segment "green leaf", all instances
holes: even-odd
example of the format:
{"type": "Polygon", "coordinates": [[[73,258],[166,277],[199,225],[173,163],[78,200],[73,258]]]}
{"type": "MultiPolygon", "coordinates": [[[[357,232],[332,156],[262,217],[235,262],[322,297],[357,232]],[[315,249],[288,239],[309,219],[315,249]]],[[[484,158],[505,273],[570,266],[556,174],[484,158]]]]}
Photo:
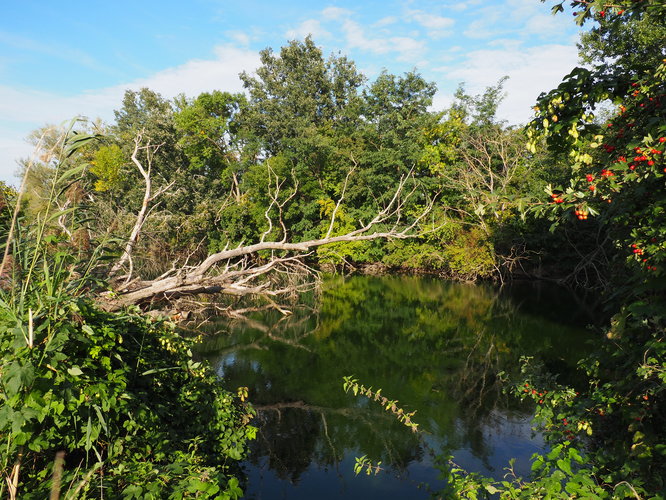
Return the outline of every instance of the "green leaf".
{"type": "Polygon", "coordinates": [[[83,374],[83,371],[77,366],[73,366],[75,367],[68,368],[67,371],[70,375],[75,376],[79,376],[83,374]]]}
{"type": "Polygon", "coordinates": [[[559,468],[570,476],[572,475],[571,465],[569,461],[564,459],[558,459],[556,463],[559,468]]]}
{"type": "Polygon", "coordinates": [[[150,369],[140,374],[143,376],[156,373],[159,373],[167,371],[181,369],[178,367],[169,367],[165,368],[155,369],[150,369]]]}
{"type": "Polygon", "coordinates": [[[83,164],[69,169],[62,173],[59,180],[62,181],[68,178],[76,175],[82,172],[88,165],[87,164],[83,164]]]}
{"type": "Polygon", "coordinates": [[[86,430],[85,443],[84,447],[88,452],[92,447],[92,421],[90,417],[88,417],[88,421],[87,423],[86,430]]]}

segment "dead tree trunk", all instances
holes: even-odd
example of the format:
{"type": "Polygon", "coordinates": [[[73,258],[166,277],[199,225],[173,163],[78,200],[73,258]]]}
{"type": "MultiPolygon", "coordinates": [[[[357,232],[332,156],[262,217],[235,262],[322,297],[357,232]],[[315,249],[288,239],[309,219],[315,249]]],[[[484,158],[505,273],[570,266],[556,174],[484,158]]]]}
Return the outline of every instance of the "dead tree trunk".
{"type": "MultiPolygon", "coordinates": [[[[153,280],[134,281],[131,286],[106,295],[101,302],[106,310],[116,310],[132,304],[143,304],[158,300],[208,293],[220,293],[236,295],[261,294],[272,296],[293,292],[293,288],[274,289],[267,275],[272,272],[293,272],[297,268],[304,270],[303,260],[310,252],[318,247],[343,242],[363,241],[381,239],[403,239],[421,235],[420,224],[433,207],[433,198],[419,214],[408,223],[404,222],[403,207],[416,190],[416,187],[405,193],[409,176],[401,179],[391,199],[385,207],[379,210],[373,219],[367,223],[359,222],[359,228],[343,235],[331,236],[330,228],[323,238],[296,243],[286,242],[286,236],[280,241],[261,241],[257,243],[224,250],[211,255],[197,265],[172,270],[153,280]],[[271,258],[261,260],[253,258],[266,251],[271,251],[271,258]]],[[[332,228],[336,214],[334,210],[329,223],[332,228]]],[[[278,224],[284,228],[283,220],[278,220],[278,224]]]]}
{"type": "Polygon", "coordinates": [[[132,260],[131,262],[132,251],[137,241],[147,216],[149,207],[152,202],[172,186],[173,182],[161,188],[153,193],[151,173],[152,173],[152,164],[154,155],[162,145],[142,145],[142,133],[138,133],[134,140],[135,146],[131,157],[132,161],[137,168],[144,179],[145,188],[141,207],[139,211],[133,228],[124,248],[120,258],[110,270],[110,276],[115,277],[129,260],[130,267],[127,278],[127,282],[131,279],[132,269],[132,260]],[[142,149],[146,152],[146,166],[145,168],[137,156],[142,149]]]}

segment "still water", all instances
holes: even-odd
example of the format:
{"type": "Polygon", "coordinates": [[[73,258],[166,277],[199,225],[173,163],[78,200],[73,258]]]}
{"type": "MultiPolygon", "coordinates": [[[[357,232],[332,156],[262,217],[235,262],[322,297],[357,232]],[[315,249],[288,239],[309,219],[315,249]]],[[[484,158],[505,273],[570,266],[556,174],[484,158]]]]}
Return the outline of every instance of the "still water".
{"type": "Polygon", "coordinates": [[[584,327],[592,319],[570,291],[529,285],[500,290],[491,286],[462,284],[421,277],[374,277],[328,278],[317,297],[310,297],[310,305],[294,309],[288,317],[275,310],[247,313],[247,320],[216,322],[215,333],[200,347],[229,388],[248,387],[249,397],[258,413],[254,423],[260,430],[244,468],[247,478],[246,499],[426,498],[442,484],[437,464],[448,455],[466,469],[501,478],[511,458],[516,457],[515,471],[523,475],[529,474],[529,456],[543,449],[543,440],[530,429],[533,407],[504,395],[496,377],[501,370],[510,375],[519,373],[521,355],[540,359],[565,382],[576,382],[575,363],[586,352],[586,341],[594,335],[584,327]],[[421,431],[417,435],[374,401],[343,392],[343,377],[350,375],[381,392],[413,415],[421,431]],[[381,461],[381,472],[376,475],[354,475],[355,458],[365,455],[374,463],[381,461]]]}

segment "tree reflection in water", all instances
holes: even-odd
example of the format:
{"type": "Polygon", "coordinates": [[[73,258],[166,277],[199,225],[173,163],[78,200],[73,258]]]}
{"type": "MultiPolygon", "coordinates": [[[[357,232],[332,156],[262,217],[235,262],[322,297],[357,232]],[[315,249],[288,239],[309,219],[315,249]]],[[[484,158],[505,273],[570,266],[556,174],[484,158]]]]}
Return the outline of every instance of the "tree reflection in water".
{"type": "MultiPolygon", "coordinates": [[[[287,317],[272,309],[251,314],[246,319],[216,321],[210,328],[220,333],[210,336],[201,347],[230,388],[248,386],[250,399],[258,412],[255,424],[261,429],[248,462],[294,485],[313,470],[347,479],[352,471],[339,465],[355,456],[366,455],[400,479],[426,467],[429,471],[421,479],[434,480],[437,475],[430,452],[456,456],[458,463],[483,472],[501,475],[509,457],[517,455],[524,461],[539,447],[539,440],[532,441],[529,429],[530,408],[511,400],[503,394],[497,377],[498,372],[516,373],[522,354],[542,358],[548,365],[560,367],[569,378],[575,371],[576,361],[584,352],[583,339],[590,336],[580,325],[551,320],[553,303],[562,307],[562,317],[572,317],[573,298],[560,289],[556,300],[544,297],[549,308],[548,317],[526,311],[508,294],[490,286],[461,284],[417,277],[334,277],[325,281],[322,293],[287,317]],[[398,401],[406,411],[418,410],[413,419],[421,425],[422,437],[415,435],[376,403],[342,392],[342,376],[351,375],[398,401]]],[[[295,489],[288,497],[299,497],[295,489]]]]}

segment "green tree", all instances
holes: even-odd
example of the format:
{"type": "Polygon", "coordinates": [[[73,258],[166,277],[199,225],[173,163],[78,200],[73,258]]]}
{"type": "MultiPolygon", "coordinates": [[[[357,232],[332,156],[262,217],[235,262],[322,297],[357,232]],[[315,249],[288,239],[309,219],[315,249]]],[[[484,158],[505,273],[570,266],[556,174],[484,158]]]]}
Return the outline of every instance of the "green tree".
{"type": "Polygon", "coordinates": [[[285,161],[280,163],[284,168],[274,172],[286,183],[282,186],[285,192],[299,184],[294,203],[285,209],[284,218],[295,238],[309,238],[317,236],[320,216],[318,200],[332,197],[352,163],[347,152],[350,134],[358,123],[360,100],[358,89],[366,80],[356,69],[354,64],[344,57],[331,55],[327,60],[309,36],[303,42],[293,41],[281,49],[278,56],[269,48],[261,52],[261,65],[254,77],[242,72],[241,77],[250,96],[248,106],[240,120],[260,141],[260,148],[265,158],[281,154],[285,161]]]}
{"type": "Polygon", "coordinates": [[[238,122],[238,115],[246,105],[245,95],[216,91],[209,93],[205,92],[193,99],[187,99],[181,95],[176,101],[177,112],[174,117],[180,145],[189,160],[188,172],[213,178],[234,176],[234,169],[243,156],[245,144],[238,122]]]}
{"type": "MultiPolygon", "coordinates": [[[[663,43],[647,42],[645,32],[658,37],[666,25],[666,6],[662,1],[616,2],[574,0],[570,4],[580,24],[590,21],[596,26],[592,34],[584,37],[583,47],[592,47],[593,68],[575,68],[557,88],[539,97],[537,117],[529,126],[529,148],[535,152],[542,137],[549,149],[568,162],[572,173],[568,185],[549,189],[552,200],[544,212],[554,219],[561,216],[587,224],[588,217],[596,216],[596,229],[605,231],[614,244],[616,266],[609,269],[616,281],[615,291],[606,297],[607,307],[617,310],[593,354],[579,363],[589,385],[578,394],[574,389],[559,384],[550,375],[526,362],[524,369],[526,378],[514,390],[525,398],[534,392],[548,394],[539,400],[537,419],[551,441],[552,452],[535,459],[533,482],[516,480],[490,484],[454,470],[451,484],[471,495],[501,492],[506,499],[544,496],[568,498],[575,494],[587,498],[661,498],[666,485],[665,436],[666,367],[664,275],[666,220],[666,195],[664,191],[666,135],[666,62],[663,43]],[[595,119],[601,107],[610,108],[607,121],[595,119]],[[643,47],[640,57],[628,46],[643,47]]],[[[564,1],[554,5],[554,12],[564,11],[564,1]]]]}
{"type": "Polygon", "coordinates": [[[311,38],[307,37],[303,42],[293,41],[281,49],[278,56],[269,48],[261,51],[261,64],[254,77],[242,72],[241,78],[250,96],[250,102],[245,119],[255,134],[263,140],[265,151],[270,154],[286,152],[302,156],[305,161],[310,161],[315,174],[323,165],[326,156],[319,158],[312,146],[326,146],[325,135],[337,129],[353,127],[358,120],[359,88],[366,78],[357,71],[354,64],[343,56],[331,55],[327,60],[311,38]]]}
{"type": "MultiPolygon", "coordinates": [[[[436,88],[435,84],[427,81],[416,72],[410,72],[401,77],[383,71],[378,77],[363,93],[364,101],[362,110],[364,121],[362,130],[363,148],[360,158],[363,185],[380,198],[390,192],[390,187],[399,177],[420,166],[419,161],[422,155],[423,133],[437,123],[439,115],[429,111],[436,88]]],[[[361,192],[360,196],[367,196],[367,192],[361,192]]]]}
{"type": "Polygon", "coordinates": [[[609,298],[621,307],[606,335],[611,341],[604,344],[596,360],[586,362],[587,370],[594,382],[590,389],[587,411],[594,415],[615,414],[612,420],[594,418],[595,436],[601,445],[595,455],[600,470],[616,481],[626,480],[648,492],[663,491],[666,422],[662,410],[666,396],[666,363],[663,279],[666,261],[666,195],[664,191],[666,138],[666,63],[663,40],[666,23],[666,6],[660,1],[643,1],[609,6],[602,2],[587,3],[579,16],[580,22],[593,18],[599,26],[584,41],[584,47],[594,43],[593,54],[600,58],[592,69],[576,68],[557,88],[539,99],[540,117],[532,123],[532,133],[545,135],[549,147],[569,158],[573,176],[561,194],[555,194],[550,210],[576,216],[584,224],[589,214],[597,217],[615,245],[617,267],[629,269],[628,278],[616,279],[615,294],[609,298]],[[612,107],[607,119],[600,123],[592,116],[599,105],[609,101],[612,107]],[[630,43],[644,49],[640,57],[628,48],[630,43]],[[658,38],[647,41],[646,33],[658,38]]]}

